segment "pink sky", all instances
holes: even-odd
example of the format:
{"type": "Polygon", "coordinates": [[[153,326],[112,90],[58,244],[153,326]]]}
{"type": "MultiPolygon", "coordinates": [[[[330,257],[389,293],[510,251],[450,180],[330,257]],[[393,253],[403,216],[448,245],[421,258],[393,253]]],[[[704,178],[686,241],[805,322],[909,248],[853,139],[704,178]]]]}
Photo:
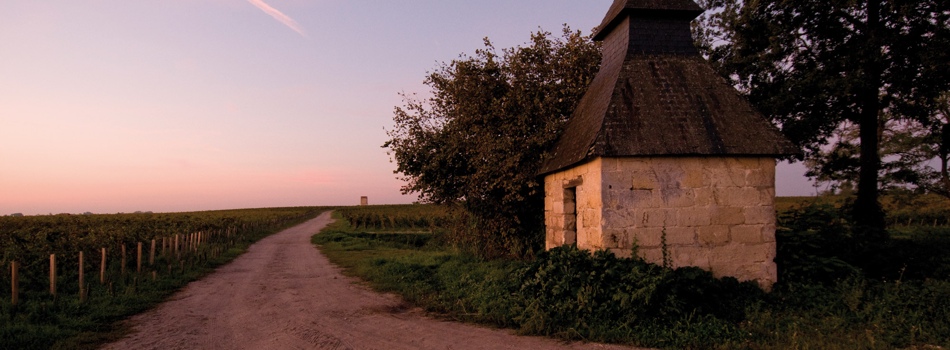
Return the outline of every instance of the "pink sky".
{"type": "MultiPolygon", "coordinates": [[[[360,196],[369,196],[372,204],[413,202],[415,197],[401,195],[393,166],[381,145],[386,139],[384,128],[390,127],[393,107],[401,104],[397,92],[424,93],[423,77],[439,63],[479,49],[485,36],[502,48],[524,43],[540,27],[556,33],[563,22],[587,32],[599,23],[612,0],[437,1],[433,0],[354,1],[253,0],[243,1],[206,0],[84,1],[67,0],[13,1],[0,3],[0,163],[0,215],[97,212],[182,211],[255,207],[358,204],[360,196]]],[[[778,195],[807,194],[813,192],[798,168],[782,167],[779,174],[778,195]]]]}

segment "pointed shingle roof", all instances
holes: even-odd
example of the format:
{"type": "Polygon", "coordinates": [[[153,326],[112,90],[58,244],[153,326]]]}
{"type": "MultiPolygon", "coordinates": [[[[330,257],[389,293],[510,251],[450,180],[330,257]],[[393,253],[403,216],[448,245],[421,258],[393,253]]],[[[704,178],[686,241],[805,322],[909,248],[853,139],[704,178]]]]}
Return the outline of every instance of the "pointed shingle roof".
{"type": "Polygon", "coordinates": [[[689,24],[703,10],[691,0],[615,0],[594,39],[603,41],[603,59],[600,70],[574,112],[552,154],[542,165],[541,174],[552,173],[597,157],[717,155],[744,156],[777,156],[799,154],[799,150],[759,113],[703,59],[693,45],[689,24]]]}

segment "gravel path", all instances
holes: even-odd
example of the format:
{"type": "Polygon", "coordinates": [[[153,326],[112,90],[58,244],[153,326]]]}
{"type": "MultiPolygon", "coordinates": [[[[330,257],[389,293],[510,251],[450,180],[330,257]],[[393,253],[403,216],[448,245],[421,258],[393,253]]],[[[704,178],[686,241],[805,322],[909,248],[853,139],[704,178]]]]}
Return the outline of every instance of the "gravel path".
{"type": "Polygon", "coordinates": [[[355,279],[343,276],[310,242],[310,237],[331,222],[329,211],[314,219],[266,238],[251,246],[247,253],[203,279],[192,283],[155,309],[133,317],[130,321],[134,332],[127,337],[109,345],[104,349],[628,349],[620,346],[575,343],[569,344],[544,338],[517,336],[507,331],[427,318],[422,311],[407,308],[396,296],[376,293],[361,285],[355,279]]]}

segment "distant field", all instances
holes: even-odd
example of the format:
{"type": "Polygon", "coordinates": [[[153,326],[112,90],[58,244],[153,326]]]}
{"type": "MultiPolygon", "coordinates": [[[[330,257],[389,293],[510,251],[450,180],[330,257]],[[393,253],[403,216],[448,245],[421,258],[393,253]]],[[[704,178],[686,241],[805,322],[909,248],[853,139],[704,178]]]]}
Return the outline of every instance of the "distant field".
{"type": "Polygon", "coordinates": [[[838,199],[831,197],[798,196],[800,197],[776,197],[775,204],[777,212],[783,212],[798,206],[805,205],[811,203],[836,203],[838,199]]]}
{"type": "MultiPolygon", "coordinates": [[[[917,226],[950,226],[950,199],[935,195],[918,195],[909,193],[905,194],[886,195],[881,197],[881,203],[886,213],[889,225],[894,227],[917,226]]],[[[817,204],[828,204],[839,207],[854,197],[842,196],[819,196],[817,197],[776,197],[776,209],[779,214],[804,205],[817,204]]]]}

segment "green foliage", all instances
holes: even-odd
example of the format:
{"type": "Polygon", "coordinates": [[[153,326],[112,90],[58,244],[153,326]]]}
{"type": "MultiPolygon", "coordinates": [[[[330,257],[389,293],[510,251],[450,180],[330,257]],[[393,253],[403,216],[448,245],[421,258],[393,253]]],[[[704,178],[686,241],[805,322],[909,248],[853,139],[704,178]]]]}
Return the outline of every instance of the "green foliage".
{"type": "Polygon", "coordinates": [[[945,197],[930,194],[924,195],[904,190],[893,190],[890,195],[883,198],[882,203],[886,211],[891,228],[928,227],[934,228],[950,226],[950,201],[945,197]]]}
{"type": "MultiPolygon", "coordinates": [[[[879,150],[882,161],[878,188],[886,190],[919,183],[921,172],[928,162],[937,157],[933,144],[934,138],[929,129],[917,121],[907,120],[894,120],[891,116],[881,118],[882,130],[879,150]]],[[[839,188],[844,192],[848,192],[859,177],[860,165],[860,140],[857,125],[845,123],[834,132],[835,143],[815,153],[814,157],[805,163],[809,169],[805,174],[820,183],[828,183],[833,191],[839,188]]]]}
{"type": "Polygon", "coordinates": [[[404,106],[395,108],[395,128],[388,131],[389,140],[385,144],[397,165],[397,171],[407,183],[403,188],[403,193],[416,193],[426,202],[457,205],[462,211],[450,237],[463,247],[483,256],[520,256],[541,246],[539,227],[543,219],[543,186],[536,175],[547,152],[560,135],[562,128],[596,72],[600,61],[599,48],[587,37],[566,27],[559,39],[544,31],[533,33],[529,45],[497,51],[486,38],[484,48],[440,66],[426,77],[425,82],[431,89],[432,97],[421,100],[404,95],[404,106]]]}
{"type": "MultiPolygon", "coordinates": [[[[893,238],[870,243],[854,238],[851,224],[845,215],[847,202],[843,200],[840,207],[830,202],[813,202],[789,209],[779,215],[779,228],[776,234],[778,243],[776,261],[781,282],[829,285],[862,274],[868,278],[896,280],[937,278],[947,280],[950,260],[950,227],[904,227],[892,231],[893,238]]],[[[920,216],[912,216],[909,221],[928,221],[926,226],[930,226],[930,211],[945,210],[939,205],[917,207],[920,216]]],[[[885,202],[892,202],[892,197],[885,202]]]]}
{"type": "Polygon", "coordinates": [[[848,243],[850,235],[846,211],[830,201],[809,206],[800,206],[782,214],[779,247],[780,281],[768,295],[749,283],[740,283],[733,279],[714,279],[708,272],[694,268],[668,269],[633,259],[620,259],[605,252],[590,253],[566,246],[541,254],[531,261],[482,260],[445,247],[436,234],[425,240],[407,239],[401,234],[362,233],[342,220],[313,238],[332,261],[379,289],[403,295],[408,302],[455,319],[518,329],[521,333],[553,336],[565,339],[621,343],[663,348],[824,349],[878,349],[950,347],[950,275],[950,231],[938,228],[899,233],[884,246],[892,251],[862,258],[848,243]],[[872,262],[900,269],[899,274],[891,276],[872,262]]]}
{"type": "Polygon", "coordinates": [[[431,231],[443,229],[450,226],[456,219],[445,206],[412,204],[414,205],[398,205],[355,207],[345,207],[337,210],[343,219],[347,220],[350,226],[356,229],[371,230],[390,230],[431,231]]]}
{"type": "Polygon", "coordinates": [[[777,254],[775,261],[778,266],[779,277],[782,282],[814,283],[829,283],[858,274],[860,270],[845,261],[854,256],[856,249],[853,243],[848,222],[841,216],[841,209],[826,203],[816,203],[795,208],[782,213],[779,218],[779,227],[776,232],[777,246],[777,254]]]}
{"type": "Polygon", "coordinates": [[[791,348],[873,349],[916,348],[935,348],[950,346],[950,304],[943,301],[950,296],[950,283],[945,280],[905,281],[878,281],[857,277],[845,279],[828,286],[801,284],[783,284],[773,292],[770,302],[766,306],[750,312],[743,328],[760,348],[786,349],[791,348]]]}
{"type": "MultiPolygon", "coordinates": [[[[124,330],[117,322],[128,316],[141,312],[158,303],[186,284],[205,275],[241,254],[252,243],[281,229],[313,217],[325,208],[295,208],[251,209],[186,213],[0,217],[0,265],[4,269],[0,276],[0,287],[10,292],[10,261],[19,262],[19,306],[12,306],[6,293],[0,304],[0,349],[90,348],[121,335],[124,330]],[[180,257],[161,253],[161,237],[203,231],[203,245],[196,250],[183,250],[180,257]],[[143,273],[136,273],[136,242],[149,242],[156,238],[158,244],[154,266],[143,261],[143,273]],[[78,251],[85,251],[86,302],[80,302],[78,278],[78,251]],[[49,292],[49,256],[52,252],[57,254],[57,297],[52,297],[49,292]],[[99,250],[107,247],[106,284],[99,284],[99,250]],[[128,248],[128,261],[123,275],[119,252],[122,245],[128,248]],[[151,270],[157,278],[153,280],[151,270]]],[[[146,243],[143,254],[148,259],[150,245],[146,243]]]]}
{"type": "MultiPolygon", "coordinates": [[[[950,92],[944,94],[932,116],[926,121],[901,119],[886,113],[880,120],[880,145],[879,149],[882,160],[880,171],[879,187],[885,191],[903,190],[908,188],[937,194],[950,199],[950,174],[947,167],[950,160],[950,97],[950,92]]],[[[829,184],[831,191],[838,190],[846,194],[853,189],[853,184],[859,176],[860,164],[859,160],[860,150],[859,133],[856,124],[844,123],[835,132],[835,143],[818,151],[812,158],[805,162],[809,169],[806,175],[813,178],[818,182],[829,184]]]]}
{"type": "Polygon", "coordinates": [[[834,172],[858,169],[852,180],[859,185],[853,215],[858,234],[871,241],[883,237],[884,219],[878,201],[878,185],[881,167],[881,137],[906,120],[940,132],[945,121],[940,119],[940,96],[950,89],[950,2],[937,0],[809,1],[766,0],[762,1],[706,0],[704,4],[710,10],[704,19],[700,38],[703,47],[722,75],[747,94],[752,103],[782,129],[786,136],[804,148],[811,159],[825,157],[819,170],[834,172]],[[833,137],[836,131],[849,125],[854,127],[855,141],[839,148],[840,152],[823,155],[822,148],[831,140],[848,140],[833,137]]]}
{"type": "Polygon", "coordinates": [[[740,283],[733,278],[715,279],[709,272],[696,268],[668,269],[636,259],[620,259],[603,250],[593,254],[570,247],[561,247],[542,254],[533,262],[518,271],[518,279],[523,281],[518,294],[524,312],[517,317],[523,331],[533,334],[551,335],[571,339],[592,339],[615,342],[633,341],[638,344],[652,346],[698,347],[735,339],[740,334],[735,324],[745,319],[744,310],[763,295],[762,291],[753,283],[740,283]],[[713,342],[705,336],[684,338],[678,333],[655,334],[656,329],[675,329],[677,324],[690,323],[708,333],[727,335],[713,342]]]}
{"type": "MultiPolygon", "coordinates": [[[[925,228],[937,228],[950,226],[950,200],[942,196],[931,194],[922,194],[918,192],[901,189],[891,189],[880,199],[887,216],[888,226],[897,234],[908,230],[912,231],[925,228]]],[[[826,194],[815,197],[777,197],[775,203],[777,211],[783,216],[788,216],[792,212],[800,210],[804,207],[815,206],[820,206],[840,208],[853,201],[853,194],[830,195],[826,194]]],[[[838,217],[844,221],[845,217],[839,209],[838,217]]]]}
{"type": "Polygon", "coordinates": [[[873,108],[875,121],[884,114],[864,100],[868,88],[874,88],[879,108],[887,109],[899,118],[926,120],[936,107],[937,97],[947,90],[947,39],[950,8],[943,1],[844,1],[826,2],[804,1],[755,1],[714,0],[705,2],[712,18],[706,23],[708,53],[724,75],[749,93],[750,99],[764,112],[780,124],[789,136],[812,151],[818,151],[840,122],[849,120],[860,125],[862,109],[873,108]],[[875,72],[870,64],[884,69],[875,72]]]}
{"type": "Polygon", "coordinates": [[[341,219],[311,239],[333,262],[345,268],[345,272],[368,281],[377,290],[399,293],[410,303],[421,306],[428,311],[444,313],[455,319],[504,326],[513,326],[511,291],[516,289],[516,280],[511,279],[513,263],[505,261],[486,261],[445,249],[434,234],[414,234],[419,240],[414,244],[404,244],[404,233],[376,234],[360,232],[341,219]]]}

